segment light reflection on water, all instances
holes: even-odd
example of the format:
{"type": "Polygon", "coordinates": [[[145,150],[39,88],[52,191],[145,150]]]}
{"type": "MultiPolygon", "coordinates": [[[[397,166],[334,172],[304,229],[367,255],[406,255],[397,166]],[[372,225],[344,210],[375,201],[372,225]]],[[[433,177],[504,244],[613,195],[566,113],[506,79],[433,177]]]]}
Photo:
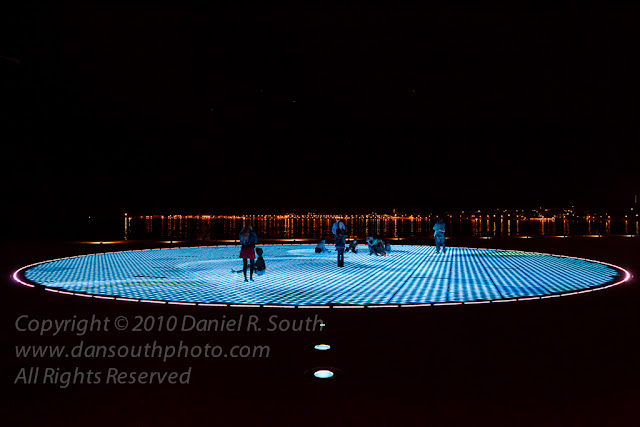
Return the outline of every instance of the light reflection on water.
{"type": "MultiPolygon", "coordinates": [[[[165,238],[198,240],[219,239],[237,239],[239,231],[245,224],[251,224],[261,238],[308,239],[332,239],[331,227],[334,221],[334,217],[278,216],[213,217],[206,215],[196,215],[192,216],[172,215],[158,216],[125,217],[124,232],[127,239],[165,239],[165,238]]],[[[534,236],[605,235],[640,235],[640,224],[638,220],[578,219],[559,218],[555,219],[519,219],[484,217],[486,218],[464,218],[453,216],[445,219],[447,236],[505,237],[534,236]]],[[[363,243],[367,235],[391,238],[416,237],[430,237],[435,219],[429,217],[413,218],[396,218],[392,217],[372,218],[353,216],[346,216],[345,221],[349,236],[357,238],[363,243]]]]}

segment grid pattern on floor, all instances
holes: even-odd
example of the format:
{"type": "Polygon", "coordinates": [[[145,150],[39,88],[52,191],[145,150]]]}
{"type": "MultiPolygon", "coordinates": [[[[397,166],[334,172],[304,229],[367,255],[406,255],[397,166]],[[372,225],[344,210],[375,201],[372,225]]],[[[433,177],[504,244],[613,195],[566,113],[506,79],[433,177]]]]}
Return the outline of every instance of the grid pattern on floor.
{"type": "Polygon", "coordinates": [[[30,281],[54,289],[77,293],[144,300],[195,303],[280,305],[292,306],[341,305],[392,305],[482,301],[545,296],[595,288],[612,282],[620,275],[619,271],[607,265],[582,259],[527,252],[466,248],[448,248],[445,253],[436,254],[433,246],[397,246],[385,257],[370,255],[366,249],[345,255],[345,267],[337,268],[335,253],[315,254],[313,245],[262,245],[267,269],[264,275],[254,277],[255,281],[245,282],[242,272],[231,272],[242,268],[238,247],[212,247],[176,248],[118,252],[81,256],[40,263],[25,270],[24,277],[30,281]]]}

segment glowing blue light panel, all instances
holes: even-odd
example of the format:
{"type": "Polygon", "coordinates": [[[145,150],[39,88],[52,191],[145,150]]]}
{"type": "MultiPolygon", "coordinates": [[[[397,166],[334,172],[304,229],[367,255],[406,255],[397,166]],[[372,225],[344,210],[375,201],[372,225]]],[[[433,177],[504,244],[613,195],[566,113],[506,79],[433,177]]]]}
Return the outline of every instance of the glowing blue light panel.
{"type": "Polygon", "coordinates": [[[626,271],[618,267],[590,260],[530,252],[448,247],[446,253],[437,254],[432,246],[397,246],[385,257],[370,255],[365,247],[358,254],[345,253],[345,267],[337,268],[336,253],[316,254],[313,245],[262,245],[267,269],[265,275],[254,275],[254,281],[246,282],[242,273],[232,272],[242,269],[242,260],[238,258],[240,250],[237,246],[174,248],[94,254],[44,262],[25,268],[22,273],[28,282],[42,285],[53,290],[96,296],[179,303],[293,306],[391,306],[419,304],[464,303],[547,296],[589,290],[625,280],[626,271]]]}

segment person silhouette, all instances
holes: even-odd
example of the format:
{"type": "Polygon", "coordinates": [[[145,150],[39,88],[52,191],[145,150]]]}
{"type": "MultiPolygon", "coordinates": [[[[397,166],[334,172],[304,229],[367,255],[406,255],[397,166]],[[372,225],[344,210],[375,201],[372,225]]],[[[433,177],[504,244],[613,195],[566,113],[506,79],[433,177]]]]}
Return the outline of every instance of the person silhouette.
{"type": "Polygon", "coordinates": [[[444,254],[446,252],[445,239],[445,225],[444,220],[439,215],[433,227],[436,249],[436,253],[437,255],[440,251],[441,246],[444,254]]]}
{"type": "Polygon", "coordinates": [[[345,250],[347,233],[345,228],[345,224],[341,221],[338,217],[332,227],[332,231],[335,237],[335,245],[337,253],[337,263],[338,267],[344,267],[344,254],[345,250]]]}
{"type": "Polygon", "coordinates": [[[248,260],[250,260],[250,280],[253,281],[253,277],[255,258],[255,253],[254,249],[257,242],[257,235],[252,226],[247,224],[240,232],[239,239],[242,246],[239,257],[243,259],[243,270],[245,283],[247,280],[247,274],[248,260]]]}
{"type": "Polygon", "coordinates": [[[264,274],[266,270],[266,265],[263,256],[263,249],[261,248],[256,248],[255,251],[258,256],[258,257],[255,262],[255,267],[256,273],[259,277],[260,276],[264,274]]]}
{"type": "Polygon", "coordinates": [[[331,252],[326,248],[325,243],[325,239],[322,239],[317,245],[315,249],[315,253],[324,253],[331,252]]]}

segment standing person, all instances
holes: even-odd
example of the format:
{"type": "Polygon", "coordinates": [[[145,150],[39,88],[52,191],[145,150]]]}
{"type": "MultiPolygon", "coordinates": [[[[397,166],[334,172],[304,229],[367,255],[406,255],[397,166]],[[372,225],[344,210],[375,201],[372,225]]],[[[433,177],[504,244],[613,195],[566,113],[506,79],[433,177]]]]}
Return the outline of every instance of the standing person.
{"type": "Polygon", "coordinates": [[[446,252],[445,239],[445,225],[444,220],[439,215],[433,228],[436,248],[436,254],[438,254],[440,250],[441,246],[444,254],[446,252]]]}
{"type": "Polygon", "coordinates": [[[338,256],[337,262],[338,267],[344,267],[344,254],[346,243],[346,236],[347,236],[345,224],[341,221],[338,217],[332,227],[332,231],[335,237],[335,245],[338,256]]]}
{"type": "Polygon", "coordinates": [[[253,281],[253,277],[255,257],[255,253],[254,249],[257,242],[257,235],[251,225],[248,225],[243,228],[240,233],[239,238],[242,248],[239,257],[243,259],[243,273],[245,282],[247,282],[247,274],[248,260],[250,260],[250,280],[253,281]]]}

